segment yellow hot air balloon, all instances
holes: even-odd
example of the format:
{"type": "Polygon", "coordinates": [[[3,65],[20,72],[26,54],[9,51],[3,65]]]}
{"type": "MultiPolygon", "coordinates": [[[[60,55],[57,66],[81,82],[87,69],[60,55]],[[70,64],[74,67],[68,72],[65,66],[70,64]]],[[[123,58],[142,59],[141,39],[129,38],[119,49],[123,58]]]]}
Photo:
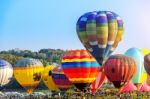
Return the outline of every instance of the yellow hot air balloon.
{"type": "MultiPolygon", "coordinates": [[[[144,68],[144,65],[143,68],[142,72],[143,71],[142,73],[141,82],[144,82],[146,79],[147,84],[149,84],[150,86],[150,76],[148,76],[144,68]]],[[[141,51],[143,52],[144,56],[150,53],[150,50],[146,49],[147,48],[142,48],[141,51]]]]}
{"type": "Polygon", "coordinates": [[[14,68],[14,75],[16,79],[19,83],[23,87],[26,89],[29,94],[32,94],[33,89],[36,88],[39,83],[40,82],[42,73],[44,69],[43,65],[39,60],[30,58],[25,58],[23,59],[18,61],[15,67],[14,68]]]}
{"type": "Polygon", "coordinates": [[[57,66],[46,66],[42,74],[42,79],[45,84],[48,88],[50,90],[59,90],[59,89],[55,84],[52,78],[51,71],[57,66]]]}

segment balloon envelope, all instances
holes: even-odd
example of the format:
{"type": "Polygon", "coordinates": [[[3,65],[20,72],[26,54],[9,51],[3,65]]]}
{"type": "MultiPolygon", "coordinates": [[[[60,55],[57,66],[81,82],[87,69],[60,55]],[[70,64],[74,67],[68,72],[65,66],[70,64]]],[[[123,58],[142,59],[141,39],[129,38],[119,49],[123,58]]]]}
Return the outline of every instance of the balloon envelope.
{"type": "Polygon", "coordinates": [[[136,68],[137,68],[136,72],[132,79],[133,83],[139,85],[137,84],[142,84],[141,80],[142,76],[142,70],[144,67],[144,63],[143,65],[144,61],[144,56],[141,50],[137,48],[132,48],[128,49],[125,53],[125,55],[129,56],[134,59],[134,60],[136,64],[136,68]]]}
{"type": "MultiPolygon", "coordinates": [[[[147,75],[146,71],[143,65],[142,72],[141,81],[143,84],[146,79],[148,85],[150,85],[150,84],[149,77],[150,79],[149,75],[147,75]]],[[[147,48],[142,48],[141,51],[143,52],[144,56],[150,53],[150,50],[146,49],[147,48]]]]}
{"type": "Polygon", "coordinates": [[[143,52],[144,56],[150,53],[150,50],[145,48],[142,48],[141,51],[143,52]]]}
{"type": "Polygon", "coordinates": [[[62,61],[62,67],[64,72],[69,79],[76,87],[82,91],[83,91],[88,88],[90,84],[94,81],[95,81],[96,78],[99,72],[100,68],[99,64],[96,61],[86,50],[68,50],[70,51],[66,51],[63,56],[62,61]]]}
{"type": "Polygon", "coordinates": [[[55,83],[54,82],[52,78],[52,70],[57,66],[46,66],[44,69],[44,70],[42,74],[42,79],[45,84],[48,88],[50,90],[59,90],[59,89],[55,83]]]}
{"type": "Polygon", "coordinates": [[[44,69],[43,65],[39,60],[30,58],[24,58],[26,59],[19,60],[14,68],[14,75],[16,79],[19,83],[23,87],[27,90],[27,92],[31,94],[33,90],[33,89],[37,87],[41,79],[41,75],[44,69]]]}
{"type": "Polygon", "coordinates": [[[149,76],[150,74],[150,53],[145,56],[144,57],[144,66],[146,71],[149,76]]]}
{"type": "Polygon", "coordinates": [[[139,91],[143,91],[147,92],[150,91],[150,87],[145,81],[140,87],[139,91]]]}
{"type": "Polygon", "coordinates": [[[108,79],[112,82],[113,82],[113,83],[116,88],[120,88],[126,84],[134,75],[136,71],[136,65],[134,60],[130,57],[123,55],[112,55],[112,57],[111,55],[105,63],[104,66],[104,71],[108,79]]]}
{"type": "Polygon", "coordinates": [[[137,88],[133,83],[131,80],[124,86],[123,87],[121,91],[122,92],[128,92],[137,90],[137,88]]]}
{"type": "Polygon", "coordinates": [[[52,71],[52,77],[54,82],[61,91],[65,91],[70,88],[72,84],[66,76],[63,71],[62,67],[60,66],[55,67],[52,71]]]}
{"type": "Polygon", "coordinates": [[[101,68],[99,73],[96,79],[92,84],[91,82],[90,89],[92,93],[93,94],[97,92],[100,87],[101,87],[104,82],[106,78],[106,76],[102,70],[102,68],[101,68]]]}
{"type": "Polygon", "coordinates": [[[10,82],[12,78],[13,74],[13,70],[12,65],[8,62],[2,59],[0,59],[0,85],[1,89],[2,87],[10,82]]]}
{"type": "Polygon", "coordinates": [[[76,29],[77,27],[77,33],[80,40],[85,47],[95,58],[99,63],[101,66],[107,58],[115,49],[122,38],[124,31],[124,24],[122,19],[118,15],[113,12],[109,11],[92,11],[94,12],[90,12],[86,13],[79,18],[77,22],[76,29]]]}

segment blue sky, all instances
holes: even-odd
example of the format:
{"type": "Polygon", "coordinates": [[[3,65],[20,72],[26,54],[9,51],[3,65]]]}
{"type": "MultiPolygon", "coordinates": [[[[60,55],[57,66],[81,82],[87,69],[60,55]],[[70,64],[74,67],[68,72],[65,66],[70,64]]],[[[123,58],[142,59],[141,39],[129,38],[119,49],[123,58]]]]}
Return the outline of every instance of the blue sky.
{"type": "Polygon", "coordinates": [[[28,49],[32,50],[37,51],[42,48],[46,48],[75,49],[79,49],[83,48],[83,47],[78,38],[76,32],[76,22],[79,17],[83,14],[90,11],[109,10],[115,12],[121,16],[125,23],[125,34],[123,38],[115,52],[116,53],[122,53],[131,47],[146,48],[150,49],[150,13],[149,8],[150,0],[93,0],[0,0],[0,50],[7,50],[17,48],[24,49],[28,49]]]}

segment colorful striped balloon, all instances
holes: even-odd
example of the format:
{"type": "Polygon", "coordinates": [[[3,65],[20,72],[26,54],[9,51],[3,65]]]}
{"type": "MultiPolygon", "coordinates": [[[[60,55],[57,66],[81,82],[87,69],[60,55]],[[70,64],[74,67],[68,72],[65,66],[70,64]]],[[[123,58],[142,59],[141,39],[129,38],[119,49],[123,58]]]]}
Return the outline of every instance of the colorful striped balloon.
{"type": "Polygon", "coordinates": [[[65,52],[62,58],[62,67],[64,72],[71,82],[79,89],[83,91],[87,86],[95,80],[99,72],[100,68],[99,64],[96,61],[90,54],[91,53],[87,53],[89,52],[85,50],[70,50],[65,52]]]}
{"type": "Polygon", "coordinates": [[[123,55],[114,55],[110,56],[108,60],[105,62],[104,67],[104,72],[109,80],[109,81],[113,82],[114,86],[117,88],[121,88],[123,86],[128,82],[129,82],[136,72],[136,64],[134,60],[135,59],[133,59],[130,57],[123,55]]]}
{"type": "Polygon", "coordinates": [[[41,76],[44,69],[43,65],[39,60],[30,58],[25,58],[21,60],[19,60],[14,68],[14,75],[16,79],[19,83],[20,85],[26,89],[29,94],[31,94],[33,90],[33,89],[37,87],[41,79],[41,76]]]}
{"type": "Polygon", "coordinates": [[[70,88],[72,84],[66,76],[63,71],[62,67],[60,66],[55,67],[52,71],[52,78],[54,82],[61,91],[65,91],[70,88]]]}
{"type": "Polygon", "coordinates": [[[0,86],[1,88],[5,85],[9,83],[13,75],[13,70],[12,65],[8,62],[2,59],[0,59],[0,86]]]}
{"type": "Polygon", "coordinates": [[[44,70],[42,74],[42,79],[45,84],[48,88],[50,90],[56,90],[54,91],[58,90],[59,90],[59,89],[55,83],[54,82],[52,78],[52,70],[57,66],[49,65],[51,66],[46,66],[44,69],[44,70]]]}
{"type": "Polygon", "coordinates": [[[99,73],[95,81],[90,85],[90,89],[92,93],[93,94],[97,92],[98,90],[103,84],[106,78],[106,76],[102,70],[102,68],[101,68],[99,73]]]}
{"type": "Polygon", "coordinates": [[[78,19],[76,27],[77,27],[77,33],[81,42],[82,42],[85,47],[96,59],[100,64],[101,65],[103,64],[106,59],[115,49],[122,38],[124,31],[124,25],[123,21],[118,15],[113,12],[109,11],[93,11],[95,12],[90,12],[86,13],[83,15],[78,19]]]}

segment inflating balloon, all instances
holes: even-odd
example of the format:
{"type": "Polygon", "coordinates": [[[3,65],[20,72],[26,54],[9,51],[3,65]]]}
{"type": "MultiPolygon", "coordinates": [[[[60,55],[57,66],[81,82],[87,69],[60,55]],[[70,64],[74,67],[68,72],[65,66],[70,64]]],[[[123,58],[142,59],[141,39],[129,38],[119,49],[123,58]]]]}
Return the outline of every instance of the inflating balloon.
{"type": "Polygon", "coordinates": [[[136,48],[131,48],[129,49],[125,52],[125,56],[126,55],[132,58],[133,58],[136,64],[136,72],[132,79],[133,83],[137,86],[138,89],[143,82],[141,82],[142,76],[142,70],[144,67],[144,55],[142,51],[140,49],[136,48]]]}
{"type": "Polygon", "coordinates": [[[24,58],[26,59],[19,60],[14,68],[14,75],[16,79],[19,83],[20,85],[26,89],[29,94],[31,94],[33,90],[33,89],[37,87],[41,79],[41,75],[44,69],[43,65],[39,60],[30,58],[24,58]]]}
{"type": "Polygon", "coordinates": [[[76,29],[77,27],[77,33],[80,40],[85,47],[95,58],[99,63],[101,66],[104,62],[108,57],[115,49],[122,38],[122,37],[124,33],[124,24],[122,19],[118,15],[113,12],[109,11],[93,11],[95,12],[90,12],[86,13],[83,15],[78,19],[76,29]]]}
{"type": "Polygon", "coordinates": [[[50,90],[55,90],[53,91],[59,90],[59,89],[55,83],[54,82],[52,78],[52,70],[57,66],[46,66],[44,69],[44,70],[42,74],[42,79],[45,84],[48,88],[50,90]]]}
{"type": "Polygon", "coordinates": [[[92,93],[93,94],[97,92],[100,87],[101,87],[104,82],[106,78],[106,76],[102,70],[102,68],[101,68],[99,73],[96,79],[90,86],[90,90],[92,93]]]}
{"type": "MultiPolygon", "coordinates": [[[[148,75],[145,69],[145,66],[142,71],[142,79],[140,79],[144,82],[146,78],[146,82],[150,87],[150,75],[148,75]]],[[[150,53],[150,50],[146,49],[147,48],[142,48],[141,51],[143,52],[144,56],[145,56],[150,53]]]]}
{"type": "Polygon", "coordinates": [[[61,91],[65,91],[70,88],[72,84],[66,76],[63,71],[62,67],[60,66],[55,67],[52,71],[52,77],[54,82],[61,91]]]}
{"type": "Polygon", "coordinates": [[[150,53],[145,56],[144,57],[144,65],[145,69],[149,76],[150,74],[150,53]]]}
{"type": "Polygon", "coordinates": [[[140,87],[139,91],[143,91],[148,92],[150,91],[150,87],[147,83],[146,80],[140,87]]]}
{"type": "Polygon", "coordinates": [[[0,86],[2,90],[2,87],[10,82],[12,78],[13,74],[13,70],[12,65],[8,62],[2,59],[0,59],[0,86]]]}
{"type": "Polygon", "coordinates": [[[123,55],[112,55],[112,57],[111,55],[105,63],[104,66],[104,71],[106,75],[110,82],[111,81],[113,83],[116,88],[120,88],[126,84],[128,82],[129,82],[134,75],[136,71],[136,65],[134,60],[130,57],[123,55]]]}
{"type": "Polygon", "coordinates": [[[82,91],[85,91],[93,81],[95,81],[96,78],[99,72],[100,68],[99,64],[96,61],[91,55],[88,51],[84,50],[70,50],[65,52],[62,58],[62,67],[64,72],[69,79],[76,87],[82,91]]]}
{"type": "Polygon", "coordinates": [[[131,80],[124,86],[123,87],[120,92],[128,92],[137,90],[137,88],[133,83],[131,80]]]}

